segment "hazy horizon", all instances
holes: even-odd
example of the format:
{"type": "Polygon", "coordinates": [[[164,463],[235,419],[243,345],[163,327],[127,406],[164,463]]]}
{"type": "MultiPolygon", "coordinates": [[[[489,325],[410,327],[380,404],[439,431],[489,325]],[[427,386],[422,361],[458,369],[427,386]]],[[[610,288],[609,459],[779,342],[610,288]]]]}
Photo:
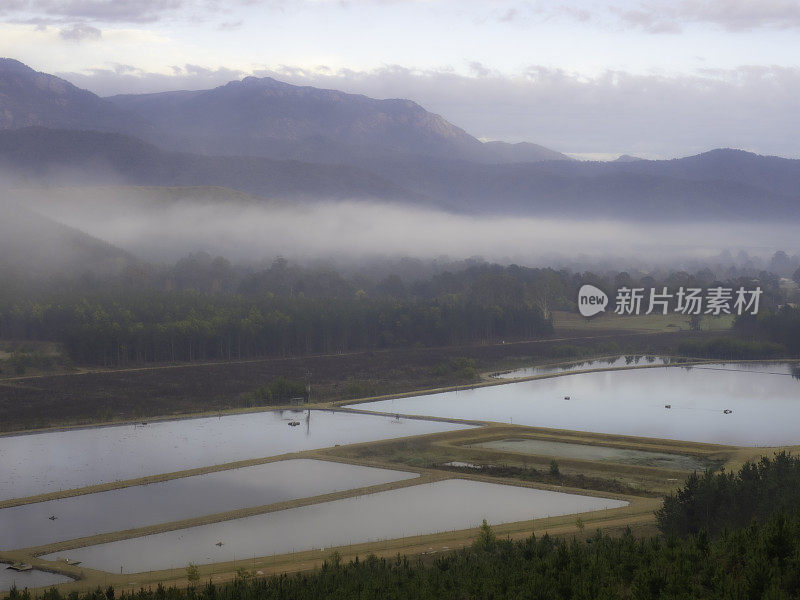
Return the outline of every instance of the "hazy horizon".
{"type": "Polygon", "coordinates": [[[723,253],[745,252],[749,258],[765,263],[780,249],[791,256],[800,252],[794,225],[775,222],[754,223],[717,221],[660,223],[651,221],[624,221],[599,218],[566,219],[463,215],[435,209],[369,201],[320,201],[301,203],[217,201],[190,196],[168,203],[153,190],[130,188],[99,188],[95,196],[86,196],[86,189],[62,189],[24,193],[25,205],[50,219],[81,231],[148,261],[173,262],[198,251],[221,256],[238,263],[255,263],[279,256],[301,261],[332,259],[346,263],[399,258],[459,260],[478,257],[490,262],[545,267],[612,265],[622,268],[677,268],[705,263],[723,253]]]}

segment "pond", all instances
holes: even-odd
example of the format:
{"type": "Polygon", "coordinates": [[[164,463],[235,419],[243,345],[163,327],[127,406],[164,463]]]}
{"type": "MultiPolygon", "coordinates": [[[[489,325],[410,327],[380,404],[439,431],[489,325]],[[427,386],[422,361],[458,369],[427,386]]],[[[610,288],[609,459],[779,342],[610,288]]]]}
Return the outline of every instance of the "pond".
{"type": "Polygon", "coordinates": [[[611,357],[566,363],[533,366],[496,374],[495,377],[501,379],[510,379],[557,373],[565,373],[582,370],[605,368],[614,368],[651,365],[664,365],[670,362],[669,358],[639,355],[625,355],[616,357],[611,357]]]}
{"type": "Polygon", "coordinates": [[[27,588],[56,585],[62,583],[72,581],[72,579],[66,576],[45,571],[37,570],[24,571],[20,572],[7,568],[8,564],[0,563],[0,592],[5,592],[11,589],[15,585],[20,590],[27,588]]]}
{"type": "Polygon", "coordinates": [[[356,408],[398,414],[409,414],[502,422],[540,427],[746,446],[774,446],[800,443],[800,381],[792,373],[792,365],[785,363],[754,364],[710,364],[584,373],[452,392],[357,404],[356,408]]]}
{"type": "Polygon", "coordinates": [[[469,445],[469,447],[482,448],[548,457],[599,461],[691,471],[695,470],[702,471],[710,467],[715,466],[716,462],[694,456],[584,444],[568,443],[529,438],[495,440],[469,445]]]}
{"type": "Polygon", "coordinates": [[[151,422],[146,425],[125,425],[77,429],[0,437],[0,500],[24,497],[61,490],[243,460],[340,445],[462,429],[470,426],[441,422],[326,411],[295,412],[291,411],[267,411],[233,415],[151,422]],[[300,423],[289,427],[290,422],[300,423]]]}
{"type": "Polygon", "coordinates": [[[295,499],[414,478],[418,474],[311,459],[293,459],[115,490],[8,508],[0,510],[0,549],[5,550],[35,546],[108,532],[118,531],[295,499]]]}
{"type": "Polygon", "coordinates": [[[626,501],[458,479],[441,481],[280,511],[261,515],[77,549],[41,557],[52,561],[62,556],[81,561],[88,566],[111,572],[137,572],[186,566],[190,562],[198,564],[248,559],[252,557],[319,549],[321,557],[330,547],[477,527],[484,519],[493,524],[621,507],[628,505],[626,501]]]}

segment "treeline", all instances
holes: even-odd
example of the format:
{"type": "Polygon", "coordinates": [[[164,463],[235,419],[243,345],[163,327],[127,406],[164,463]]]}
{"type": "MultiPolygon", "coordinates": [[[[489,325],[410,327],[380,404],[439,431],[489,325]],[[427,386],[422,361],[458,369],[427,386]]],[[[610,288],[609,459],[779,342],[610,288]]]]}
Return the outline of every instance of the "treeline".
{"type": "Polygon", "coordinates": [[[132,363],[221,359],[229,360],[263,356],[283,356],[399,347],[451,345],[492,342],[508,339],[528,339],[550,333],[552,325],[537,306],[525,304],[484,304],[467,297],[425,300],[356,297],[345,299],[286,298],[267,295],[262,297],[224,296],[188,292],[172,293],[155,292],[69,301],[20,303],[0,311],[0,337],[60,341],[73,361],[84,364],[121,365],[132,363]]]}
{"type": "MultiPolygon", "coordinates": [[[[233,360],[267,356],[289,356],[400,347],[457,345],[531,339],[552,331],[552,310],[574,310],[579,287],[591,282],[612,293],[616,286],[668,287],[753,284],[737,271],[737,278],[717,281],[712,271],[674,272],[653,275],[637,273],[579,273],[468,261],[427,267],[418,261],[400,261],[388,267],[396,272],[366,268],[338,271],[330,267],[295,265],[279,257],[266,267],[234,267],[222,258],[194,254],[172,266],[132,265],[119,275],[33,283],[8,282],[0,288],[0,340],[43,340],[60,342],[75,363],[114,366],[148,363],[203,360],[233,360]]],[[[782,298],[778,279],[764,272],[757,283],[765,288],[761,306],[771,307],[782,298]]]]}
{"type": "Polygon", "coordinates": [[[683,489],[666,497],[662,507],[656,514],[660,530],[667,535],[681,535],[694,534],[703,531],[712,536],[716,536],[728,529],[745,527],[753,522],[764,523],[775,513],[793,514],[797,511],[800,494],[800,458],[781,452],[772,458],[764,457],[758,463],[748,462],[736,473],[717,472],[691,475],[683,489]]]}
{"type": "Polygon", "coordinates": [[[698,358],[716,358],[726,360],[755,360],[785,357],[788,351],[786,346],[775,342],[748,340],[730,337],[716,337],[708,339],[696,339],[684,341],[678,344],[676,352],[679,356],[698,358]]]}
{"type": "Polygon", "coordinates": [[[740,317],[735,322],[735,330],[742,335],[754,339],[763,339],[783,346],[793,355],[800,355],[800,309],[785,304],[779,310],[765,311],[757,316],[740,317]]]}

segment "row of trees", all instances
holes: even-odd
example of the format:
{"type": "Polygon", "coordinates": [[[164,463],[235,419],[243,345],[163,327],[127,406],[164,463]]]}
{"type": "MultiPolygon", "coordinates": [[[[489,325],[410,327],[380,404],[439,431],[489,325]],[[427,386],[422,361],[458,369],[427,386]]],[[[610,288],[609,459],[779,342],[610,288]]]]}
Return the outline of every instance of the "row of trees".
{"type": "Polygon", "coordinates": [[[790,305],[786,305],[777,310],[764,312],[755,317],[750,316],[738,318],[735,323],[735,328],[741,335],[757,339],[762,339],[782,345],[793,355],[800,355],[800,310],[790,305]]]}
{"type": "Polygon", "coordinates": [[[715,358],[727,360],[752,360],[771,359],[785,356],[788,351],[785,345],[769,341],[747,340],[730,337],[713,337],[708,339],[696,339],[683,341],[677,345],[677,354],[685,357],[708,358],[715,358]]]}
{"type": "MultiPolygon", "coordinates": [[[[551,331],[551,310],[574,310],[578,288],[590,282],[611,293],[620,285],[639,287],[725,285],[733,288],[746,280],[715,281],[713,273],[672,272],[659,276],[623,273],[594,274],[479,263],[458,264],[459,270],[431,267],[422,279],[410,279],[424,266],[397,264],[408,269],[407,277],[370,271],[339,272],[327,267],[301,267],[279,258],[263,270],[234,268],[226,260],[197,255],[178,262],[163,280],[164,268],[132,267],[118,277],[32,284],[10,283],[0,288],[0,340],[42,340],[62,342],[72,360],[81,363],[109,365],[215,359],[239,359],[262,356],[344,352],[375,348],[453,345],[529,339],[551,331]]],[[[793,347],[800,343],[800,332],[783,321],[757,320],[759,327],[788,347],[781,339],[790,339],[793,347]]],[[[766,273],[757,283],[765,288],[761,309],[776,305],[781,296],[777,278],[766,273]]]]}
{"type": "Polygon", "coordinates": [[[797,509],[797,501],[800,496],[800,458],[781,451],[772,458],[764,457],[758,462],[747,462],[737,473],[727,472],[693,474],[682,489],[666,497],[662,506],[656,514],[660,530],[667,535],[684,535],[705,532],[712,536],[719,536],[724,530],[744,527],[754,522],[764,523],[775,513],[794,514],[797,509]]]}
{"type": "Polygon", "coordinates": [[[524,339],[540,336],[553,329],[538,307],[529,305],[485,305],[468,298],[454,297],[424,301],[357,297],[346,299],[281,298],[269,295],[255,298],[191,293],[153,293],[72,301],[19,303],[0,311],[0,337],[61,341],[72,360],[80,363],[122,365],[133,362],[184,361],[215,359],[241,359],[260,356],[347,352],[362,349],[483,343],[507,339],[524,339]]]}

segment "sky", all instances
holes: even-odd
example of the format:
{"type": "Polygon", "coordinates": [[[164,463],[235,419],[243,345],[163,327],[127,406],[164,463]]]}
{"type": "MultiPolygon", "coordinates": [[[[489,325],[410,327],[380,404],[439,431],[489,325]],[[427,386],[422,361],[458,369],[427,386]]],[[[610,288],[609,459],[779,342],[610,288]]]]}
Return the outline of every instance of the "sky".
{"type": "Polygon", "coordinates": [[[735,147],[760,153],[800,158],[796,134],[800,129],[800,0],[639,0],[611,1],[338,0],[0,0],[0,56],[15,58],[38,70],[55,74],[101,95],[209,88],[249,75],[270,76],[295,84],[332,88],[379,98],[402,97],[416,101],[481,139],[537,143],[582,158],[612,158],[624,153],[649,158],[685,156],[717,147],[735,147]]]}

